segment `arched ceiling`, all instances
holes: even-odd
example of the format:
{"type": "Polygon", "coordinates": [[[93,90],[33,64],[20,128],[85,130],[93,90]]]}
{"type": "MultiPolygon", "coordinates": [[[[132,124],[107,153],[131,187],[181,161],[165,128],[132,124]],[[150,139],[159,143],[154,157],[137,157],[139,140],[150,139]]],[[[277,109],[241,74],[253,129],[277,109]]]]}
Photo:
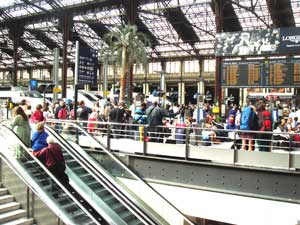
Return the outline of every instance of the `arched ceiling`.
{"type": "Polygon", "coordinates": [[[18,56],[19,68],[42,67],[51,66],[53,61],[53,49],[58,47],[62,56],[63,40],[63,29],[67,17],[69,32],[67,44],[69,62],[73,64],[75,56],[75,41],[79,41],[81,45],[101,49],[104,44],[103,36],[117,25],[128,23],[128,1],[134,1],[136,15],[133,16],[138,29],[148,35],[152,43],[152,47],[147,48],[149,57],[154,59],[189,58],[213,56],[216,31],[216,10],[220,10],[222,28],[224,32],[256,30],[277,27],[297,27],[300,23],[300,0],[155,0],[44,0],[6,0],[0,4],[0,69],[13,68],[14,37],[20,36],[18,43],[18,56]]]}

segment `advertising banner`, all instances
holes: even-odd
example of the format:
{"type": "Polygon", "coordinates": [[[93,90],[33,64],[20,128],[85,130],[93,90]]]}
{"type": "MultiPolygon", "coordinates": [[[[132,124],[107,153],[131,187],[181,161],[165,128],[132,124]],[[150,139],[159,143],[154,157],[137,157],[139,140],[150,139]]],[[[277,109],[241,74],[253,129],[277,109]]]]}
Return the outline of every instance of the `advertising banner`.
{"type": "Polygon", "coordinates": [[[284,54],[299,54],[300,48],[300,27],[294,28],[287,28],[269,29],[256,31],[234,32],[229,32],[219,33],[216,35],[215,48],[215,56],[246,56],[284,54]]]}

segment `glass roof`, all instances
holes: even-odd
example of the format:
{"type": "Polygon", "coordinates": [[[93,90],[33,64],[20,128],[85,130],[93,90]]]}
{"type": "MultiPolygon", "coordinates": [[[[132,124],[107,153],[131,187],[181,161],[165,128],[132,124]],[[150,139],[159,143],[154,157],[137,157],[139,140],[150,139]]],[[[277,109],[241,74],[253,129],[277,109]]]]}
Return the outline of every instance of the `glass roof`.
{"type": "MultiPolygon", "coordinates": [[[[154,49],[147,47],[148,55],[152,58],[165,57],[169,58],[190,56],[195,58],[196,54],[207,56],[213,56],[216,31],[215,15],[211,0],[162,0],[158,1],[142,1],[138,8],[138,18],[142,21],[143,25],[142,29],[147,28],[149,32],[153,35],[154,41],[158,43],[154,49]],[[184,20],[173,22],[164,14],[170,10],[174,13],[177,11],[171,9],[176,9],[184,15],[184,20]],[[184,23],[188,21],[186,25],[191,26],[190,31],[183,30],[178,29],[178,24],[173,23],[184,23]],[[189,36],[198,38],[194,40],[188,40],[189,36]],[[183,35],[184,32],[191,32],[183,35]]],[[[70,30],[70,40],[67,41],[68,57],[68,62],[74,62],[75,56],[75,46],[74,37],[79,38],[89,46],[98,50],[102,48],[105,44],[102,38],[105,32],[113,30],[115,26],[125,24],[124,18],[126,14],[125,9],[117,5],[109,5],[98,9],[92,8],[88,11],[74,13],[72,18],[74,22],[73,29],[70,30]],[[102,29],[103,25],[106,29],[100,30],[95,29],[102,29]]],[[[53,59],[53,48],[57,46],[61,49],[63,48],[63,40],[62,29],[56,16],[52,16],[35,22],[26,23],[22,38],[26,46],[19,46],[20,63],[25,66],[36,65],[46,63],[52,63],[53,59]],[[35,49],[33,54],[27,51],[33,48],[35,49]]],[[[102,2],[98,0],[28,0],[31,4],[25,4],[23,0],[0,0],[0,8],[3,12],[0,15],[0,23],[4,24],[0,30],[0,66],[7,65],[12,66],[12,58],[13,42],[6,26],[10,21],[17,17],[23,16],[24,18],[41,13],[50,12],[60,8],[69,8],[75,5],[85,5],[87,8],[91,2],[102,2]]],[[[269,27],[273,27],[273,23],[267,3],[267,0],[230,0],[237,18],[230,18],[240,23],[243,30],[250,30],[265,29],[269,27]]],[[[300,0],[289,0],[293,14],[296,26],[300,26],[300,0]]],[[[176,19],[181,20],[183,15],[179,15],[176,19]]]]}
{"type": "Polygon", "coordinates": [[[139,13],[140,18],[159,42],[160,46],[156,47],[157,50],[161,52],[165,52],[165,56],[169,56],[172,51],[178,56],[178,51],[182,50],[184,51],[189,50],[192,48],[187,46],[179,36],[171,24],[168,22],[166,18],[162,16],[163,14],[161,10],[162,6],[161,3],[152,3],[150,4],[144,5],[140,8],[144,11],[139,13]]]}
{"type": "Polygon", "coordinates": [[[291,0],[291,6],[293,11],[295,22],[297,27],[300,26],[300,1],[298,0],[291,0]]]}
{"type": "Polygon", "coordinates": [[[232,0],[232,4],[236,13],[241,25],[243,28],[243,30],[264,29],[268,29],[268,26],[272,26],[272,22],[268,8],[266,0],[260,0],[256,1],[250,0],[232,0]]]}

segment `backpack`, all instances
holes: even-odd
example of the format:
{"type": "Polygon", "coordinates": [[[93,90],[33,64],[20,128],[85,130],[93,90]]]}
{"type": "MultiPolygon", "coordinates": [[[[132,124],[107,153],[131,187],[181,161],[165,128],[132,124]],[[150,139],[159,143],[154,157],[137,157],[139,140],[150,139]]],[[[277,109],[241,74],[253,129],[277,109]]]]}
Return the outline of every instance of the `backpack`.
{"type": "Polygon", "coordinates": [[[272,129],[271,113],[267,112],[269,111],[264,111],[266,112],[263,112],[263,119],[262,126],[260,130],[261,131],[271,131],[272,129]]]}
{"type": "MultiPolygon", "coordinates": [[[[255,115],[255,114],[252,108],[250,107],[245,107],[241,114],[240,126],[240,130],[253,130],[255,125],[254,123],[255,115]]],[[[258,120],[257,122],[257,127],[258,125],[258,120]]]]}
{"type": "Polygon", "coordinates": [[[61,108],[58,113],[58,118],[61,119],[67,119],[68,113],[67,115],[67,110],[65,108],[61,108]]]}

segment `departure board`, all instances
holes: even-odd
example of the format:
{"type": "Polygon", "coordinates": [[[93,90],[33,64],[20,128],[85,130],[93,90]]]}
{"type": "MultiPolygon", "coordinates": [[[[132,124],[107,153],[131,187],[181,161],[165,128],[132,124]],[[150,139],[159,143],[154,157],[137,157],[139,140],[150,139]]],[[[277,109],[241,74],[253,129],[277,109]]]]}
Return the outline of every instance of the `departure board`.
{"type": "Polygon", "coordinates": [[[287,86],[289,83],[290,85],[292,84],[289,78],[292,76],[289,76],[290,71],[289,67],[289,63],[286,62],[286,60],[278,60],[274,61],[271,61],[266,63],[266,68],[270,68],[266,70],[266,74],[268,74],[268,85],[273,86],[287,86]]]}
{"type": "Polygon", "coordinates": [[[234,61],[230,62],[224,62],[222,68],[222,82],[224,86],[260,86],[261,80],[260,82],[261,74],[261,62],[251,62],[249,61],[245,62],[237,61],[234,61]]]}
{"type": "Polygon", "coordinates": [[[291,59],[290,61],[290,65],[292,72],[293,84],[291,85],[298,86],[299,88],[300,84],[300,59],[291,59]]]}
{"type": "Polygon", "coordinates": [[[300,59],[291,58],[293,59],[281,59],[267,60],[245,61],[226,61],[222,63],[222,86],[249,87],[300,87],[300,59]]]}

